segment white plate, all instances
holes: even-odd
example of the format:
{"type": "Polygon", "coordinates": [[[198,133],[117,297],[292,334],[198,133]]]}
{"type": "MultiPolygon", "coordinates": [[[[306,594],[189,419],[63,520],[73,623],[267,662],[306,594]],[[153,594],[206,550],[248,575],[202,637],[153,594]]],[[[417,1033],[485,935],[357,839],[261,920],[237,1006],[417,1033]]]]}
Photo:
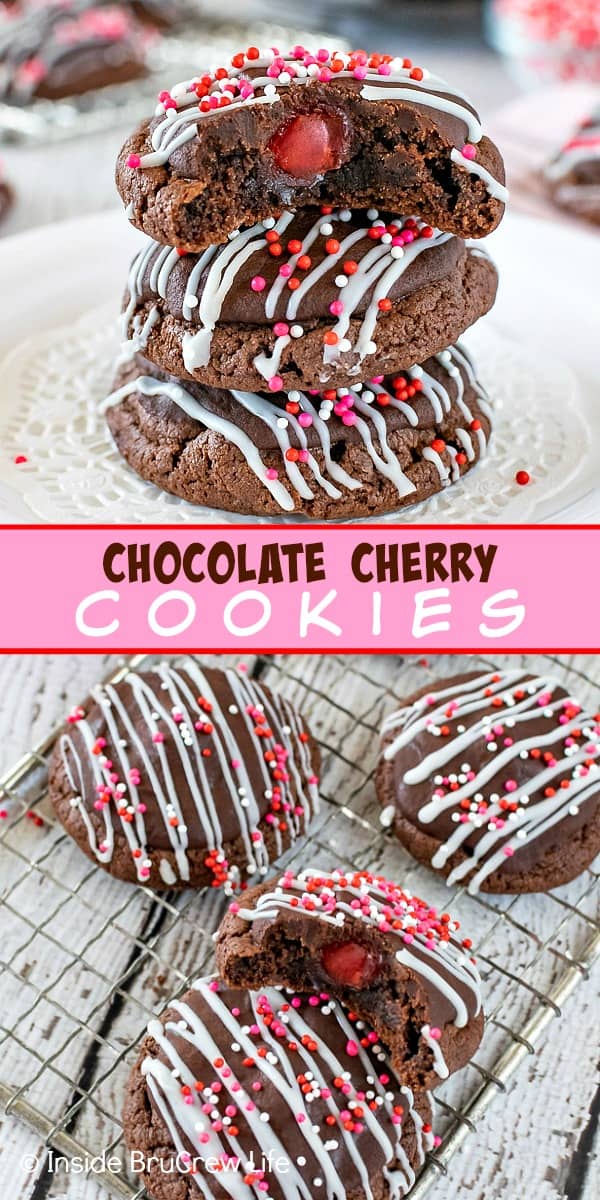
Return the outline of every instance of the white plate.
{"type": "MultiPolygon", "coordinates": [[[[130,258],[139,239],[120,211],[54,225],[8,240],[0,245],[0,269],[5,303],[0,338],[0,519],[7,521],[189,521],[233,519],[168,497],[138,480],[115,453],[94,408],[110,378],[110,361],[117,340],[109,314],[117,312],[130,258]],[[13,457],[21,452],[29,458],[25,466],[15,466],[13,457]]],[[[598,343],[598,303],[594,281],[600,277],[600,237],[511,214],[488,243],[501,271],[501,288],[495,311],[468,338],[479,354],[482,378],[498,401],[496,433],[489,458],[460,484],[401,515],[398,520],[589,521],[600,519],[600,493],[595,450],[600,444],[600,353],[598,343]],[[514,469],[529,469],[535,481],[525,489],[514,484],[514,469]]]]}

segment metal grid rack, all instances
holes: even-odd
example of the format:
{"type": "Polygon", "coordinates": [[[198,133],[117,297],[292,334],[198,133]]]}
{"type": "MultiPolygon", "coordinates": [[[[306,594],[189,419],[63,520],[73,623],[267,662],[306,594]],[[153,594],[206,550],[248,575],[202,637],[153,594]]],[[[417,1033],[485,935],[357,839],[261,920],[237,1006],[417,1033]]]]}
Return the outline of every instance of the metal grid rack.
{"type": "MultiPolygon", "coordinates": [[[[7,811],[0,835],[0,920],[1,942],[0,1100],[6,1109],[30,1124],[56,1152],[72,1157],[116,1156],[119,1168],[106,1167],[103,1180],[113,1195],[131,1198],[145,1195],[128,1175],[119,1116],[127,1075],[148,1019],[211,966],[212,936],[226,903],[219,892],[152,893],[115,882],[87,860],[53,819],[46,801],[46,767],[54,734],[19,762],[0,784],[0,806],[7,811]]],[[[435,1121],[443,1143],[430,1157],[413,1190],[412,1200],[421,1200],[526,1056],[535,1053],[545,1030],[600,954],[597,873],[592,869],[556,892],[536,896],[470,897],[461,889],[449,890],[441,879],[413,861],[380,825],[373,783],[380,719],[402,697],[431,678],[462,670],[461,660],[436,657],[430,666],[423,660],[385,656],[375,658],[272,656],[253,660],[248,671],[285,693],[302,708],[323,748],[322,808],[309,837],[286,855],[286,863],[344,863],[383,871],[455,914],[472,940],[484,982],[487,1029],[475,1059],[435,1093],[435,1121]]],[[[571,663],[549,656],[525,657],[528,668],[550,671],[586,701],[599,686],[571,663]]],[[[129,661],[129,666],[149,661],[142,656],[129,661]]],[[[474,661],[489,670],[489,660],[474,661]]]]}

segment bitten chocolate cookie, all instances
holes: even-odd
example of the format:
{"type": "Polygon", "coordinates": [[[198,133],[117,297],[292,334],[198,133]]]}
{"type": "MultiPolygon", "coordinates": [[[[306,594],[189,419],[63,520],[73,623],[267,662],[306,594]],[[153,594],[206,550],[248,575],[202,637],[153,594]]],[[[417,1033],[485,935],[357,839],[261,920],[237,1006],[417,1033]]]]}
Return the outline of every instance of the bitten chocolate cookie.
{"type": "Polygon", "coordinates": [[[546,170],[546,177],[553,199],[557,205],[596,224],[600,224],[600,105],[582,124],[574,136],[562,149],[546,170]]]}
{"type": "Polygon", "coordinates": [[[146,74],[146,54],[150,33],[121,5],[90,5],[77,0],[58,0],[9,21],[0,30],[0,100],[24,104],[36,98],[55,100],[85,93],[105,86],[138,78],[146,74]]]}
{"type": "Polygon", "coordinates": [[[466,1063],[479,1045],[483,1029],[479,977],[467,943],[457,941],[459,924],[385,878],[366,872],[323,872],[309,868],[296,875],[291,871],[244,894],[239,903],[233,901],[217,935],[217,969],[229,986],[261,988],[265,984],[279,985],[303,993],[330,993],[374,1029],[390,1052],[393,1069],[413,1089],[430,1088],[466,1063]]]}
{"type": "Polygon", "coordinates": [[[135,224],[159,242],[199,251],[242,227],[279,215],[285,206],[296,209],[319,203],[367,208],[372,202],[391,210],[418,215],[430,224],[463,237],[484,237],[500,222],[507,197],[502,159],[495,145],[483,135],[481,123],[469,100],[438,77],[404,59],[375,54],[309,51],[299,45],[288,54],[254,48],[235,55],[229,63],[160,93],[158,110],[126,141],[117,161],[116,184],[135,224]]]}
{"type": "Polygon", "coordinates": [[[434,683],[411,698],[384,722],[381,759],[377,774],[377,791],[383,808],[382,823],[393,825],[400,840],[413,856],[446,876],[450,885],[464,882],[470,892],[520,893],[544,891],[572,880],[588,866],[600,850],[600,714],[582,707],[556,680],[517,670],[470,674],[434,683]]]}
{"type": "Polygon", "coordinates": [[[119,450],[131,467],[144,479],[195,504],[249,514],[272,516],[296,512],[315,520],[334,520],[391,512],[421,500],[458,481],[485,454],[490,434],[490,406],[465,349],[454,347],[412,370],[340,391],[280,393],[271,397],[253,393],[215,390],[164,375],[139,357],[119,369],[115,391],[105,402],[109,427],[119,450]]]}
{"type": "Polygon", "coordinates": [[[426,1092],[415,1096],[391,1076],[386,1058],[375,1034],[327,997],[296,997],[272,988],[250,991],[226,988],[211,978],[199,979],[181,999],[173,1001],[161,1020],[153,1020],[130,1078],[122,1117],[129,1152],[137,1156],[139,1180],[155,1200],[191,1200],[199,1195],[222,1198],[265,1195],[271,1200],[303,1200],[320,1195],[358,1200],[397,1200],[408,1192],[427,1151],[434,1143],[430,1122],[431,1105],[426,1092]]]}
{"type": "Polygon", "coordinates": [[[259,225],[235,235],[226,246],[212,247],[201,255],[182,255],[176,250],[149,241],[132,262],[124,304],[123,334],[156,365],[174,375],[219,387],[277,391],[284,389],[350,385],[360,379],[413,366],[448,346],[493,305],[497,286],[497,270],[484,252],[467,250],[463,242],[411,219],[346,210],[324,213],[313,209],[294,214],[286,211],[273,226],[259,225]]]}
{"type": "Polygon", "coordinates": [[[301,717],[287,700],[238,672],[203,668],[192,658],[184,668],[164,663],[151,671],[128,673],[120,683],[96,688],[87,702],[72,712],[54,750],[50,768],[49,793],[59,820],[84,852],[116,878],[160,888],[221,885],[228,891],[250,878],[266,874],[269,864],[303,833],[318,806],[319,752],[301,717]]]}

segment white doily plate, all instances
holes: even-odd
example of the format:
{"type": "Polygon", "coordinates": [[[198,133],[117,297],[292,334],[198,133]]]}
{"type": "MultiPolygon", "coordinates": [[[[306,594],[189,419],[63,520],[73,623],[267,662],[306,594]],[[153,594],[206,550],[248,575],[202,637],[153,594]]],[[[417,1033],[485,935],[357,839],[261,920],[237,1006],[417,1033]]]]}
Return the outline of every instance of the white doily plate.
{"type": "MultiPolygon", "coordinates": [[[[0,362],[0,519],[29,522],[206,522],[239,521],[241,517],[187,504],[138,479],[116,452],[97,404],[110,389],[113,364],[119,344],[115,315],[131,242],[131,230],[121,231],[117,214],[109,215],[30,235],[39,269],[42,244],[44,248],[44,272],[38,274],[35,295],[21,255],[20,292],[5,325],[32,331],[0,362]],[[30,308],[24,306],[22,288],[30,288],[30,308]],[[105,299],[99,308],[90,309],[90,298],[105,299]],[[66,323],[49,329],[52,316],[66,323]],[[65,293],[67,274],[74,286],[65,293]],[[123,259],[118,251],[127,242],[123,259]],[[28,460],[16,466],[19,455],[28,460]]],[[[458,484],[388,520],[450,523],[594,520],[600,516],[600,499],[593,449],[600,439],[590,381],[591,363],[577,359],[574,372],[546,353],[524,346],[520,322],[512,323],[506,295],[501,294],[498,309],[467,337],[494,406],[494,434],[488,457],[458,484]],[[519,488],[514,477],[519,468],[530,471],[532,484],[519,488]]],[[[513,219],[510,242],[496,238],[496,258],[514,256],[514,237],[523,237],[523,219],[513,219]]],[[[531,326],[540,343],[551,335],[540,296],[531,326]]],[[[17,263],[19,250],[28,249],[28,237],[12,240],[7,266],[17,263]]],[[[536,296],[535,263],[530,263],[532,302],[536,296]]]]}

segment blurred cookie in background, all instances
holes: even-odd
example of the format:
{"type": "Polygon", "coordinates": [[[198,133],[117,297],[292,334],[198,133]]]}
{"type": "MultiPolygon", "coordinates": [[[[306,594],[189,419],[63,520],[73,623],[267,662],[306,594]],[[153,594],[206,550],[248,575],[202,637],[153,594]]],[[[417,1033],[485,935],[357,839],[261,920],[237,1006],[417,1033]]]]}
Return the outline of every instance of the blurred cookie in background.
{"type": "Polygon", "coordinates": [[[134,16],[130,6],[121,4],[108,5],[84,3],[79,0],[63,0],[46,5],[33,4],[1,24],[0,33],[0,100],[24,105],[37,98],[56,100],[142,77],[147,73],[146,57],[149,44],[156,34],[134,16]]]}
{"type": "Polygon", "coordinates": [[[13,206],[14,200],[14,192],[6,177],[4,165],[0,159],[0,223],[5,218],[13,206]]]}
{"type": "Polygon", "coordinates": [[[600,99],[592,112],[583,120],[574,134],[545,169],[545,176],[554,204],[600,226],[600,99]]]}

